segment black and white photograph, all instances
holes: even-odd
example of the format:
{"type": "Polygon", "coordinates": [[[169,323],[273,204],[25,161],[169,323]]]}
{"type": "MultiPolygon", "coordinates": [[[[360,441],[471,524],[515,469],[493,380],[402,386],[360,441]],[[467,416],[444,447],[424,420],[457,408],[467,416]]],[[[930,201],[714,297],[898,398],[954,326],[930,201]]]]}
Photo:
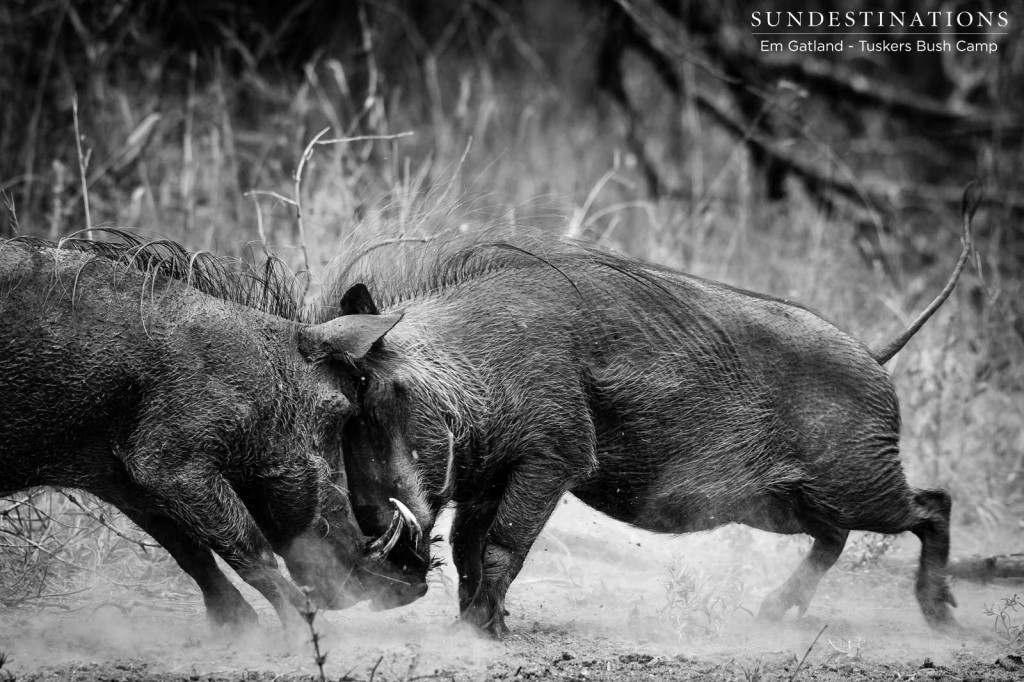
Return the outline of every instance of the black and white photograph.
{"type": "Polygon", "coordinates": [[[407,682],[434,680],[1007,681],[1024,679],[1024,0],[0,0],[0,681],[407,682]]]}

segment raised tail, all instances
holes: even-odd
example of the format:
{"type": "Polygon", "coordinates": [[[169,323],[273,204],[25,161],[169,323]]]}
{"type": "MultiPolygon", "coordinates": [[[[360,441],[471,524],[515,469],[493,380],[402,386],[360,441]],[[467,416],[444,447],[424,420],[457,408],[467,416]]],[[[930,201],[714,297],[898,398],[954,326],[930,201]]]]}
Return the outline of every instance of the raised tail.
{"type": "Polygon", "coordinates": [[[977,188],[977,182],[971,182],[965,187],[961,202],[961,215],[963,231],[962,240],[963,248],[954,270],[944,288],[918,316],[908,328],[884,347],[871,353],[875,360],[883,365],[902,349],[907,342],[912,338],[945,301],[954,288],[967,261],[973,245],[972,241],[971,226],[972,220],[983,198],[983,192],[977,188]],[[974,189],[973,198],[969,197],[974,189]]]}

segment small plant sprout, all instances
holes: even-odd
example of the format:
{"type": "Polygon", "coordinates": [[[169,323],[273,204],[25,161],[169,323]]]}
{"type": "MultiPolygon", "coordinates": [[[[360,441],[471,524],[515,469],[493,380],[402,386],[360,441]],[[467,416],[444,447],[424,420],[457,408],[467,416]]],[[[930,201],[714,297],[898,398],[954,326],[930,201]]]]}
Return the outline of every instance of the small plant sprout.
{"type": "Polygon", "coordinates": [[[764,662],[758,659],[749,666],[750,667],[741,664],[737,664],[741,678],[745,682],[762,682],[765,678],[764,662]]]}
{"type": "Polygon", "coordinates": [[[669,567],[669,579],[665,581],[666,605],[659,610],[660,619],[667,624],[680,640],[695,635],[713,637],[719,633],[739,610],[753,615],[742,603],[747,591],[743,582],[733,571],[719,575],[708,575],[697,569],[685,564],[677,564],[669,567]]]}
{"type": "Polygon", "coordinates": [[[841,658],[845,662],[857,661],[861,660],[863,647],[864,642],[862,638],[852,638],[850,639],[840,638],[836,640],[829,638],[827,641],[831,650],[826,662],[830,664],[841,658]]]}
{"type": "Polygon", "coordinates": [[[1024,610],[1024,600],[1016,594],[1011,597],[1005,597],[995,603],[984,606],[984,614],[994,618],[993,626],[994,630],[1008,647],[1024,647],[1024,623],[1015,622],[1018,609],[1024,610]]]}

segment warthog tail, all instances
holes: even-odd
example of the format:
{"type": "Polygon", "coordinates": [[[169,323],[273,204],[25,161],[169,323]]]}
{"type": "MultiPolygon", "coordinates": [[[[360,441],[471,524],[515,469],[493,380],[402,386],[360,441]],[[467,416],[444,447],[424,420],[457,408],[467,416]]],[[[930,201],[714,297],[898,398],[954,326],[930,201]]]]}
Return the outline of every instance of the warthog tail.
{"type": "Polygon", "coordinates": [[[945,301],[954,288],[971,252],[972,247],[971,222],[983,198],[983,193],[973,181],[965,187],[961,203],[961,214],[963,231],[962,240],[962,251],[953,272],[942,290],[905,331],[880,350],[875,351],[871,354],[877,362],[883,365],[899,352],[904,346],[920,329],[945,301]]]}

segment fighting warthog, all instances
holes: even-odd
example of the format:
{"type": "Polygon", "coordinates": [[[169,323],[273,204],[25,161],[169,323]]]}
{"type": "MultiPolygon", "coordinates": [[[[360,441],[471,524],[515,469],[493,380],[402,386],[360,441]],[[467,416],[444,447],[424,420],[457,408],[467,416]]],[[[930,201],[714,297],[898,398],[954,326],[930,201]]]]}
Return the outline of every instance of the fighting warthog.
{"type": "Polygon", "coordinates": [[[286,627],[299,626],[305,595],[279,573],[274,553],[281,554],[296,582],[311,587],[313,605],[337,609],[371,596],[385,604],[407,603],[425,592],[422,567],[403,568],[386,557],[404,530],[395,522],[385,537],[366,538],[356,523],[348,500],[339,440],[355,391],[335,360],[326,359],[323,348],[351,361],[360,358],[400,319],[396,316],[354,316],[319,325],[308,325],[292,283],[275,266],[238,268],[219,258],[190,254],[171,242],[145,243],[121,233],[124,244],[68,239],[58,245],[25,238],[0,243],[0,495],[38,486],[82,489],[114,505],[162,545],[199,585],[212,624],[255,623],[257,614],[217,567],[211,550],[272,603],[286,627]]]}
{"type": "Polygon", "coordinates": [[[841,554],[850,530],[916,534],[923,543],[915,595],[930,626],[953,625],[946,575],[951,498],[945,491],[910,488],[899,459],[900,405],[884,365],[948,295],[967,257],[967,246],[946,289],[909,330],[877,353],[805,307],[616,255],[584,243],[521,236],[495,241],[439,240],[421,247],[394,246],[360,253],[360,262],[341,263],[336,292],[348,291],[335,315],[405,313],[383,341],[348,367],[359,383],[358,413],[346,423],[343,441],[355,515],[367,532],[385,527],[391,496],[406,500],[426,534],[446,503],[456,505],[451,534],[462,618],[497,637],[505,633],[505,593],[561,496],[567,491],[614,518],[654,531],[679,534],[736,522],[779,533],[812,535],[814,546],[792,576],[765,599],[759,615],[778,620],[794,605],[804,613],[820,580],[841,554]]]}

